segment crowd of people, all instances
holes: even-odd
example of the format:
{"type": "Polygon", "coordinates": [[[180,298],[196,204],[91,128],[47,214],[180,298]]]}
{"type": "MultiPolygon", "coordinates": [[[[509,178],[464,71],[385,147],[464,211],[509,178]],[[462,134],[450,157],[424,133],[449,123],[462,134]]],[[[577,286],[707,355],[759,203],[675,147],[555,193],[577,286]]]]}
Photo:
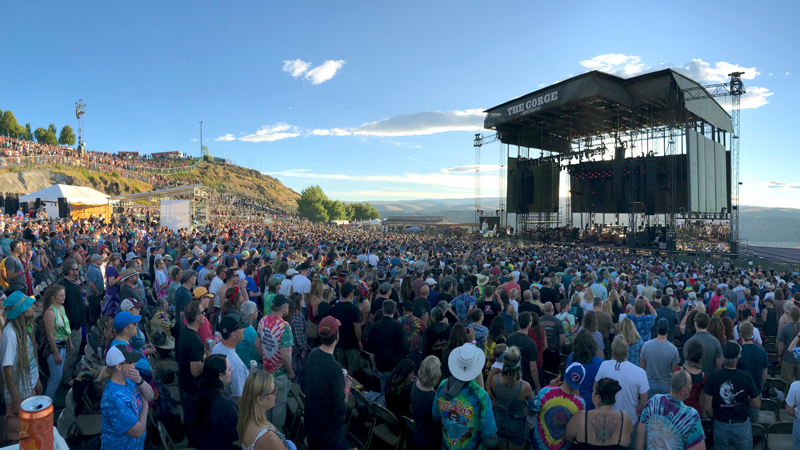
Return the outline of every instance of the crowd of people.
{"type": "MultiPolygon", "coordinates": [[[[698,261],[688,263],[618,248],[576,247],[434,235],[413,235],[313,224],[302,219],[269,215],[255,219],[217,215],[204,230],[171,230],[140,222],[38,221],[12,216],[0,217],[0,283],[4,292],[0,354],[3,366],[5,413],[1,422],[6,440],[18,440],[20,403],[35,394],[55,398],[65,383],[74,385],[89,358],[102,362],[93,380],[101,387],[102,449],[143,449],[151,432],[148,416],[162,422],[180,402],[183,419],[177,425],[191,447],[201,449],[347,449],[369,411],[385,411],[403,425],[405,416],[414,422],[408,438],[416,449],[570,448],[703,449],[712,436],[716,448],[752,448],[751,428],[764,395],[784,399],[790,415],[800,410],[800,274],[698,261]],[[163,361],[176,360],[177,396],[171,397],[163,361]],[[782,392],[764,388],[770,368],[786,385],[782,392]],[[779,369],[769,362],[768,353],[781,357],[779,369]],[[305,406],[294,410],[288,406],[292,398],[305,406]]],[[[404,429],[392,425],[389,432],[400,435],[404,429]]]]}

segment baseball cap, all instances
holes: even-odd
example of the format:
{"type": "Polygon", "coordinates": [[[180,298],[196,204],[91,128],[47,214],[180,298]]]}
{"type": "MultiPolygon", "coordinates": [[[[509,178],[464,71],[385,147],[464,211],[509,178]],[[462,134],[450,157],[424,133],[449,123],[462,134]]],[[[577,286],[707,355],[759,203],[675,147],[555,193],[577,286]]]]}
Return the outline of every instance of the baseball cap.
{"type": "Polygon", "coordinates": [[[289,305],[293,302],[283,294],[278,294],[273,298],[272,303],[272,308],[278,308],[283,306],[284,305],[289,305]]]}
{"type": "Polygon", "coordinates": [[[93,256],[92,254],[91,261],[103,260],[101,259],[103,258],[102,256],[98,254],[94,254],[93,256]]]}
{"type": "Polygon", "coordinates": [[[223,338],[224,339],[228,339],[231,333],[237,330],[247,328],[248,326],[247,322],[243,321],[239,315],[235,314],[229,314],[220,321],[219,330],[223,338]]]}
{"type": "Polygon", "coordinates": [[[120,311],[128,311],[133,308],[137,308],[140,309],[144,306],[143,302],[136,301],[135,299],[126,299],[121,302],[120,307],[120,311]]]}
{"type": "Polygon", "coordinates": [[[287,270],[286,275],[287,277],[295,275],[299,273],[298,271],[293,268],[291,268],[287,270]]]}
{"type": "Polygon", "coordinates": [[[380,292],[385,294],[391,290],[393,286],[389,283],[387,282],[383,282],[385,283],[381,283],[379,287],[380,292]]]}
{"type": "Polygon", "coordinates": [[[328,316],[322,319],[318,327],[318,334],[325,336],[330,336],[334,334],[339,330],[339,326],[341,325],[340,321],[332,316],[328,316]]]}
{"type": "Polygon", "coordinates": [[[192,294],[193,298],[197,299],[201,299],[203,296],[208,295],[212,295],[213,297],[213,294],[209,294],[208,290],[204,287],[198,287],[193,290],[192,294]]]}
{"type": "Polygon", "coordinates": [[[584,367],[579,363],[575,362],[568,367],[565,372],[564,380],[571,388],[575,389],[579,389],[582,382],[586,374],[584,367]]]}
{"type": "Polygon", "coordinates": [[[182,271],[181,279],[182,283],[184,283],[188,281],[192,276],[196,276],[197,275],[196,271],[190,269],[183,272],[182,271]]]}
{"type": "Polygon", "coordinates": [[[122,363],[136,363],[141,359],[142,355],[140,352],[137,352],[125,345],[120,344],[120,345],[113,346],[107,351],[105,359],[107,367],[113,367],[122,363]]]}
{"type": "Polygon", "coordinates": [[[669,323],[666,318],[660,318],[657,324],[657,329],[659,334],[667,334],[669,330],[669,323]]]}
{"type": "Polygon", "coordinates": [[[723,357],[726,359],[734,359],[740,356],[741,347],[735,342],[733,341],[728,341],[723,348],[723,357]]]}
{"type": "Polygon", "coordinates": [[[114,319],[114,326],[116,330],[121,330],[131,323],[136,323],[140,322],[142,317],[138,315],[134,315],[126,311],[122,311],[116,315],[114,319]]]}
{"type": "Polygon", "coordinates": [[[308,263],[304,262],[305,263],[300,264],[298,268],[299,271],[306,270],[308,270],[310,267],[308,263]]]}
{"type": "Polygon", "coordinates": [[[427,278],[425,281],[426,285],[431,286],[432,286],[437,284],[435,280],[432,278],[427,278]]]}

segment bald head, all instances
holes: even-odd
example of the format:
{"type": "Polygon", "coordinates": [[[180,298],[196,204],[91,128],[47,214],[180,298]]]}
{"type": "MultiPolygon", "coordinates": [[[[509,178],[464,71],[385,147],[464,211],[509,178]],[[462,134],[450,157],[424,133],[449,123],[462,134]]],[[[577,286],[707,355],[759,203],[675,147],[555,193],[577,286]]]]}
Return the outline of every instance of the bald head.
{"type": "Polygon", "coordinates": [[[554,311],[554,307],[552,303],[550,302],[546,302],[544,305],[544,310],[545,314],[550,315],[552,315],[554,311]]]}

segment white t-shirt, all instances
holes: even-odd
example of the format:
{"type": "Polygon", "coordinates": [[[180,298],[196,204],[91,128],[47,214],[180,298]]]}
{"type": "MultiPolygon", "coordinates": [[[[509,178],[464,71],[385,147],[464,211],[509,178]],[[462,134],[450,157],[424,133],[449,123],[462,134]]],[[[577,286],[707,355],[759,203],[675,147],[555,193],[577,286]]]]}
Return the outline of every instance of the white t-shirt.
{"type": "Polygon", "coordinates": [[[800,420],[800,381],[796,381],[791,384],[785,400],[787,405],[793,408],[795,412],[795,418],[800,420]]]}
{"type": "Polygon", "coordinates": [[[310,292],[310,288],[311,282],[307,277],[300,274],[296,274],[292,279],[292,283],[294,291],[303,294],[303,299],[302,306],[305,307],[305,295],[310,292]]]}
{"type": "Polygon", "coordinates": [[[637,407],[640,394],[646,394],[649,389],[649,384],[645,370],[627,361],[620,363],[614,360],[609,360],[602,363],[599,368],[595,380],[596,382],[604,378],[610,378],[618,381],[622,389],[616,395],[616,401],[612,408],[615,411],[624,411],[630,416],[634,426],[638,423],[637,407]]]}
{"type": "Polygon", "coordinates": [[[512,306],[513,306],[515,313],[519,314],[518,313],[519,304],[517,300],[512,299],[509,301],[512,306]]]}
{"type": "MultiPolygon", "coordinates": [[[[21,382],[16,363],[17,357],[17,337],[14,331],[11,323],[8,323],[3,330],[0,340],[0,359],[3,367],[12,366],[13,378],[15,383],[19,391],[20,397],[23,400],[29,397],[39,378],[37,360],[31,340],[28,340],[28,356],[30,363],[30,386],[20,386],[21,382]]],[[[13,401],[6,381],[4,384],[4,396],[6,404],[10,406],[13,401]]],[[[5,374],[3,376],[5,381],[5,374]]]]}
{"type": "Polygon", "coordinates": [[[213,300],[215,308],[220,308],[221,304],[219,294],[220,288],[226,283],[218,277],[216,275],[211,282],[208,289],[209,292],[214,294],[214,298],[213,300]]]}
{"type": "Polygon", "coordinates": [[[249,370],[248,369],[241,360],[236,351],[225,346],[220,342],[215,345],[211,353],[225,355],[230,363],[232,371],[231,378],[231,382],[227,385],[225,387],[226,392],[233,397],[241,397],[246,379],[249,374],[249,370]]]}
{"type": "Polygon", "coordinates": [[[288,279],[283,279],[279,288],[278,293],[288,297],[291,293],[291,289],[293,286],[292,280],[288,279]]]}

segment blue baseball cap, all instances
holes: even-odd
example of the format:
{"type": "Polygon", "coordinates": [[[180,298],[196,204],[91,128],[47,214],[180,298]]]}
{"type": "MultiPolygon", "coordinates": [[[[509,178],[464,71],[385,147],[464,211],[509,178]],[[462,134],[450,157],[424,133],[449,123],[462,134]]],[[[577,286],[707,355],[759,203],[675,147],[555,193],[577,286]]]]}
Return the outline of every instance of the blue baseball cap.
{"type": "Polygon", "coordinates": [[[122,311],[115,316],[114,321],[114,326],[116,330],[121,330],[131,323],[136,323],[140,322],[142,317],[138,315],[134,315],[126,311],[122,311]]]}
{"type": "Polygon", "coordinates": [[[586,374],[584,367],[579,363],[572,363],[565,371],[564,381],[573,389],[579,389],[580,386],[586,374]]]}

